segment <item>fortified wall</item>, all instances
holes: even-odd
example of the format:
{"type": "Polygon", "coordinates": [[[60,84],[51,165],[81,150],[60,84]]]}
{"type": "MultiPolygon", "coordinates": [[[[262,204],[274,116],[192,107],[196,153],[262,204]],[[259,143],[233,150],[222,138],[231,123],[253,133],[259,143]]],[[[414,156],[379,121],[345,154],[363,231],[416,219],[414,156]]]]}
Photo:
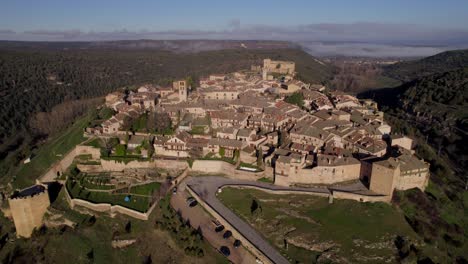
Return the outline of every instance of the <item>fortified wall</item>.
{"type": "Polygon", "coordinates": [[[271,178],[273,174],[266,171],[257,172],[253,172],[238,170],[235,165],[223,161],[213,160],[195,160],[190,170],[194,172],[207,173],[213,173],[222,174],[230,178],[242,180],[248,180],[255,181],[259,179],[264,177],[271,178]]]}
{"type": "Polygon", "coordinates": [[[183,170],[188,167],[188,163],[184,160],[166,160],[158,159],[150,161],[139,161],[137,160],[126,162],[114,160],[108,160],[102,159],[101,162],[102,170],[107,171],[122,171],[126,169],[150,168],[159,168],[171,170],[172,169],[183,170]]]}
{"type": "Polygon", "coordinates": [[[288,186],[296,184],[332,184],[336,183],[360,179],[360,163],[341,166],[326,167],[328,166],[318,166],[311,169],[304,169],[302,168],[294,172],[284,176],[277,173],[275,179],[275,184],[283,186],[288,186]]]}
{"type": "Polygon", "coordinates": [[[89,146],[81,145],[77,145],[60,160],[54,163],[48,171],[38,178],[42,182],[50,182],[54,181],[56,177],[61,175],[73,162],[76,156],[83,155],[91,155],[93,159],[99,159],[101,155],[99,149],[89,146]]]}

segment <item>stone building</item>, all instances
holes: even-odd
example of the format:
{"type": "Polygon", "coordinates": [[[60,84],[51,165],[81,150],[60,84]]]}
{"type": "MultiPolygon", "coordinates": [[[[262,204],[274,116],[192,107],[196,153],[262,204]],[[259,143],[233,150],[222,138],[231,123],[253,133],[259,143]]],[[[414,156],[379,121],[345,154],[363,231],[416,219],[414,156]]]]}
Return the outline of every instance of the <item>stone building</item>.
{"type": "Polygon", "coordinates": [[[294,75],[295,71],[295,63],[291,61],[276,61],[269,59],[264,59],[263,64],[263,68],[268,72],[274,73],[287,74],[294,75]]]}
{"type": "Polygon", "coordinates": [[[317,156],[316,165],[311,165],[314,164],[312,155],[307,155],[307,159],[304,155],[292,154],[289,156],[280,156],[276,162],[275,177],[275,184],[284,186],[288,186],[298,184],[330,184],[354,180],[358,180],[360,176],[360,169],[361,165],[359,161],[351,157],[344,157],[318,154],[317,156]]]}
{"type": "Polygon", "coordinates": [[[180,102],[184,102],[187,101],[188,93],[188,91],[187,82],[184,80],[173,81],[173,88],[175,92],[178,92],[180,102]]]}
{"type": "Polygon", "coordinates": [[[40,227],[43,223],[43,217],[47,210],[50,204],[47,188],[41,185],[34,185],[13,194],[8,201],[18,237],[30,237],[34,229],[40,227]]]}
{"type": "Polygon", "coordinates": [[[361,177],[364,181],[369,183],[369,189],[377,193],[391,196],[394,190],[405,190],[413,188],[418,188],[424,191],[428,184],[429,180],[429,164],[423,160],[420,160],[409,151],[398,147],[390,157],[377,158],[375,157],[364,159],[362,161],[361,177]]]}

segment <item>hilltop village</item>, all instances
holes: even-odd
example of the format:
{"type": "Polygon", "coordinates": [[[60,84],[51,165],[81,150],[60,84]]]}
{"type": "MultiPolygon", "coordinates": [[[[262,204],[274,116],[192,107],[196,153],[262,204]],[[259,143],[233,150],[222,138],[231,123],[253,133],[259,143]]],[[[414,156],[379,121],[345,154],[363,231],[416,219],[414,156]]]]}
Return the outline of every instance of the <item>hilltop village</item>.
{"type": "MultiPolygon", "coordinates": [[[[176,80],[168,88],[149,84],[135,88],[116,91],[105,96],[105,103],[97,110],[105,113],[106,118],[94,121],[84,132],[86,141],[78,145],[38,179],[40,184],[17,192],[9,199],[10,210],[19,236],[28,237],[42,225],[49,203],[46,184],[56,180],[63,184],[66,199],[71,208],[79,206],[98,212],[119,213],[147,221],[157,202],[172,188],[176,191],[178,185],[188,176],[224,175],[239,184],[265,182],[274,184],[261,187],[304,192],[339,199],[351,199],[363,202],[390,202],[394,191],[414,188],[425,189],[429,180],[429,164],[414,155],[412,139],[401,135],[392,135],[391,128],[384,120],[384,115],[373,100],[359,100],[353,96],[336,91],[330,91],[323,85],[305,83],[296,79],[295,62],[265,59],[262,66],[252,66],[251,69],[227,74],[213,74],[195,83],[191,80],[176,80]]],[[[191,195],[197,196],[194,188],[187,184],[191,195]]],[[[225,220],[222,215],[217,220],[225,220]]]]}
{"type": "Polygon", "coordinates": [[[384,195],[391,198],[393,191],[414,188],[424,189],[427,185],[429,176],[428,164],[414,155],[411,138],[391,134],[391,128],[384,120],[384,114],[372,100],[359,100],[355,97],[336,91],[329,91],[322,85],[311,85],[295,79],[295,63],[288,61],[276,61],[265,59],[262,66],[253,66],[248,70],[225,74],[214,74],[201,79],[197,87],[190,87],[186,80],[174,81],[172,87],[145,85],[134,91],[117,91],[106,96],[106,106],[115,110],[115,115],[98,126],[89,128],[87,132],[98,137],[117,137],[126,142],[125,148],[130,149],[140,148],[144,158],[211,159],[221,159],[237,165],[238,169],[255,172],[260,170],[277,185],[288,186],[304,186],[330,184],[362,180],[369,193],[384,195]],[[132,124],[140,122],[143,115],[145,122],[168,123],[161,127],[153,125],[158,133],[144,133],[132,124]]]}

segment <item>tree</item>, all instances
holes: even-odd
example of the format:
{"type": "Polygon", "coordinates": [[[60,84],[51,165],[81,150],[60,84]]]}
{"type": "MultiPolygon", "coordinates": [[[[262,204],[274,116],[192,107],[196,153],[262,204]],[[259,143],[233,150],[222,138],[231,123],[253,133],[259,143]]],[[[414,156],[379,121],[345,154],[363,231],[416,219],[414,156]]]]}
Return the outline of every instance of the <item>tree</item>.
{"type": "Polygon", "coordinates": [[[287,97],[286,97],[284,101],[288,103],[298,105],[296,106],[303,107],[304,105],[304,98],[301,92],[294,92],[294,93],[287,97]]]}
{"type": "Polygon", "coordinates": [[[257,165],[258,167],[262,167],[263,163],[263,154],[262,150],[257,150],[257,165]]]}
{"type": "Polygon", "coordinates": [[[224,147],[220,147],[219,150],[219,155],[222,157],[226,156],[225,155],[225,148],[224,147]]]}
{"type": "Polygon", "coordinates": [[[128,221],[125,227],[125,231],[128,233],[130,233],[132,229],[132,226],[131,221],[128,221]]]}
{"type": "Polygon", "coordinates": [[[156,133],[167,133],[171,130],[172,126],[172,124],[171,120],[169,116],[166,112],[153,112],[148,114],[148,117],[146,126],[148,131],[156,133]]]}
{"type": "Polygon", "coordinates": [[[118,156],[125,156],[126,154],[126,146],[121,144],[120,144],[115,147],[115,155],[118,156]]]}

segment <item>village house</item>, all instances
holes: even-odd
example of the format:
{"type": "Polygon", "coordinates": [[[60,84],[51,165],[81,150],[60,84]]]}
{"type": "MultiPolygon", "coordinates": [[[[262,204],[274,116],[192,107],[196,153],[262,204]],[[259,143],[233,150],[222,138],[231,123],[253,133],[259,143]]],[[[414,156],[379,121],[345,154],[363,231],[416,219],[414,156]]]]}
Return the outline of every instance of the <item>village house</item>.
{"type": "Polygon", "coordinates": [[[304,99],[304,105],[307,109],[312,110],[318,111],[319,110],[326,110],[333,109],[333,105],[330,101],[327,96],[320,92],[306,89],[301,91],[303,95],[304,99]]]}
{"type": "Polygon", "coordinates": [[[309,126],[302,126],[304,127],[293,128],[290,133],[290,137],[291,141],[295,143],[311,145],[319,147],[324,145],[324,144],[330,137],[330,133],[326,132],[328,131],[321,130],[315,127],[309,126]]]}
{"type": "Polygon", "coordinates": [[[255,130],[244,128],[240,129],[239,128],[237,135],[236,134],[236,139],[242,141],[246,141],[246,142],[251,140],[256,134],[255,130]]]}
{"type": "Polygon", "coordinates": [[[249,115],[245,113],[238,113],[231,111],[211,111],[210,114],[212,128],[231,127],[245,127],[247,124],[247,122],[249,115]]]}
{"type": "Polygon", "coordinates": [[[334,104],[336,109],[360,107],[361,105],[359,101],[356,97],[336,91],[332,93],[333,104],[334,104]]]}
{"type": "Polygon", "coordinates": [[[245,142],[237,141],[239,140],[213,138],[208,141],[208,147],[207,145],[208,152],[219,154],[221,148],[222,149],[224,150],[224,157],[233,158],[235,153],[235,151],[239,151],[246,145],[245,142]]]}
{"type": "Polygon", "coordinates": [[[199,92],[205,100],[220,100],[224,101],[233,100],[237,99],[239,95],[239,91],[235,90],[234,90],[219,88],[208,87],[199,92]]]}
{"type": "Polygon", "coordinates": [[[228,139],[236,139],[239,129],[236,128],[231,126],[232,127],[222,127],[216,132],[216,136],[217,138],[228,139]]]}
{"type": "Polygon", "coordinates": [[[189,149],[187,146],[189,139],[193,137],[189,133],[182,131],[173,136],[169,137],[164,137],[160,136],[155,138],[154,143],[155,154],[159,156],[180,157],[189,157],[189,149]]]}
{"type": "Polygon", "coordinates": [[[147,137],[145,136],[135,135],[131,135],[129,139],[127,144],[127,148],[130,149],[134,149],[142,145],[144,140],[147,140],[147,137]]]}

